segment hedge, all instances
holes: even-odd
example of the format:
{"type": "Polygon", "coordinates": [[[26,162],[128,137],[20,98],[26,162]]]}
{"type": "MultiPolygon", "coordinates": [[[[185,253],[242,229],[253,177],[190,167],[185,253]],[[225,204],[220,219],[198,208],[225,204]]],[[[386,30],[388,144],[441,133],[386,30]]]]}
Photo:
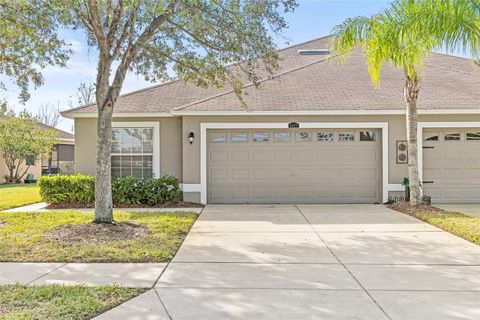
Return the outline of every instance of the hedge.
{"type": "MultiPolygon", "coordinates": [[[[127,205],[145,205],[154,206],[163,204],[169,202],[174,202],[181,201],[182,195],[177,178],[171,175],[166,175],[158,179],[154,178],[142,179],[132,177],[112,179],[112,193],[113,201],[116,206],[127,205]]],[[[67,176],[60,175],[54,176],[45,176],[41,177],[38,183],[40,190],[40,194],[43,200],[51,204],[72,203],[79,205],[91,206],[94,202],[95,198],[95,177],[87,175],[79,175],[67,176]]]]}

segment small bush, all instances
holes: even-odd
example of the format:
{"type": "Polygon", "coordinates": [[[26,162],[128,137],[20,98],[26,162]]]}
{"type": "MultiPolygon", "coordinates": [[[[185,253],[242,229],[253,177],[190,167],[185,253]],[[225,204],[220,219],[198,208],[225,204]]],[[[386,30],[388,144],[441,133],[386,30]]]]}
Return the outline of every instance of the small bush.
{"type": "MultiPolygon", "coordinates": [[[[181,200],[182,196],[177,177],[167,175],[157,179],[153,178],[145,179],[139,179],[134,177],[120,178],[112,178],[112,195],[114,204],[118,206],[146,205],[153,206],[160,205],[169,202],[176,202],[181,200]]],[[[91,206],[94,202],[95,198],[95,177],[86,175],[65,176],[59,175],[57,176],[43,177],[39,180],[40,194],[43,200],[51,204],[68,203],[74,203],[77,205],[91,206]]]]}

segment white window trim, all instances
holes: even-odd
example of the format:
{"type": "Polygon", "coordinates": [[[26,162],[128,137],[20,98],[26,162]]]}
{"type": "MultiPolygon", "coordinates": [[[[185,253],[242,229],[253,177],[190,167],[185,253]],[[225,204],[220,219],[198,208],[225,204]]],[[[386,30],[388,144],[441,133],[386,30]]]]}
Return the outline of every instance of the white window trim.
{"type": "MultiPolygon", "coordinates": [[[[398,187],[397,185],[391,185],[388,183],[389,179],[389,126],[388,122],[300,122],[300,128],[305,129],[343,129],[347,128],[360,129],[382,129],[382,198],[383,202],[387,202],[390,188],[394,189],[398,187]]],[[[280,123],[200,123],[200,147],[201,151],[200,164],[200,198],[202,204],[207,204],[207,129],[288,129],[288,122],[280,123]]]]}
{"type": "MultiPolygon", "coordinates": [[[[423,181],[423,130],[426,128],[480,128],[480,122],[475,122],[418,122],[417,137],[418,158],[419,176],[420,181],[423,181]]],[[[440,136],[439,139],[440,141],[440,136]]]]}
{"type": "Polygon", "coordinates": [[[159,178],[161,173],[160,168],[160,126],[159,122],[112,122],[112,128],[153,128],[153,155],[152,172],[155,178],[159,178]]]}

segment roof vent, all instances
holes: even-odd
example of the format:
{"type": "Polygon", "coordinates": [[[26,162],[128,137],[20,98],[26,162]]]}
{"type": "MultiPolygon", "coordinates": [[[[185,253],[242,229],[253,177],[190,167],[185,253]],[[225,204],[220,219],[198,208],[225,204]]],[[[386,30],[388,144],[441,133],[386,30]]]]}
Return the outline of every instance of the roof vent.
{"type": "Polygon", "coordinates": [[[330,53],[331,52],[327,49],[310,49],[312,50],[306,49],[300,49],[299,51],[298,49],[298,54],[301,55],[329,55],[330,53]]]}

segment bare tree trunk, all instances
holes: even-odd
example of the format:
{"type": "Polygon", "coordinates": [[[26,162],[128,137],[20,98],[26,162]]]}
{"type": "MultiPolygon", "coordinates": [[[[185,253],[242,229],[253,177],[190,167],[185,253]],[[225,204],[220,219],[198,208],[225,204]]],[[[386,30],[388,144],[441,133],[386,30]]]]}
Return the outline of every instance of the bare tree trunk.
{"type": "Polygon", "coordinates": [[[101,223],[113,223],[113,208],[111,182],[111,154],[112,132],[111,123],[112,125],[113,103],[110,101],[103,106],[98,105],[97,136],[97,148],[96,171],[95,196],[95,215],[94,222],[101,223]]]}
{"type": "Polygon", "coordinates": [[[419,205],[422,201],[422,188],[419,176],[418,163],[418,148],[417,139],[418,123],[417,108],[416,104],[419,90],[419,83],[418,79],[411,79],[405,72],[405,84],[404,93],[407,104],[406,109],[406,123],[407,133],[408,155],[408,172],[410,187],[410,205],[419,205]]]}

